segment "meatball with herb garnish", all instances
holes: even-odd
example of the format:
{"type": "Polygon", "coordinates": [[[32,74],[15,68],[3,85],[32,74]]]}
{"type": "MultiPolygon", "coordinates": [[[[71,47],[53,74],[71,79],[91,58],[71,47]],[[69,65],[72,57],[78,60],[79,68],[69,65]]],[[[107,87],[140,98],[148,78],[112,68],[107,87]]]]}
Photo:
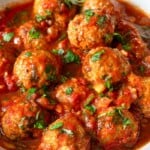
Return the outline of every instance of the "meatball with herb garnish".
{"type": "Polygon", "coordinates": [[[127,59],[124,57],[122,55],[117,49],[113,49],[105,47],[98,47],[96,48],[91,50],[86,56],[83,62],[82,70],[85,78],[93,84],[95,90],[100,93],[104,91],[106,89],[112,91],[113,89],[113,84],[119,82],[126,77],[126,76],[130,71],[130,66],[127,59]]]}
{"type": "Polygon", "coordinates": [[[116,15],[118,16],[120,15],[121,7],[119,3],[117,1],[113,0],[96,0],[90,1],[92,0],[86,0],[84,4],[83,3],[83,7],[82,10],[84,11],[90,9],[95,10],[101,12],[105,12],[112,15],[116,15]]]}
{"type": "Polygon", "coordinates": [[[22,52],[15,62],[13,72],[17,79],[17,82],[19,86],[23,86],[27,89],[32,88],[30,87],[35,87],[39,88],[43,86],[44,85],[49,85],[52,83],[56,82],[60,71],[60,61],[56,59],[57,58],[47,51],[40,50],[34,51],[28,51],[30,50],[22,52]]]}
{"type": "Polygon", "coordinates": [[[91,91],[88,87],[88,85],[84,79],[80,78],[73,78],[69,80],[62,84],[57,87],[56,88],[54,92],[54,96],[63,107],[64,111],[66,112],[70,112],[72,110],[76,111],[81,110],[82,106],[83,108],[84,103],[89,96],[92,92],[91,91]]]}
{"type": "Polygon", "coordinates": [[[68,37],[72,45],[83,50],[88,50],[94,47],[99,46],[109,45],[111,43],[112,39],[112,38],[106,40],[106,35],[113,34],[115,27],[115,18],[110,16],[109,14],[102,14],[96,13],[92,10],[87,10],[82,14],[76,15],[75,18],[71,21],[70,22],[68,28],[68,37]]]}
{"type": "Polygon", "coordinates": [[[20,43],[20,49],[37,49],[35,50],[44,49],[42,48],[46,49],[48,48],[47,41],[45,37],[47,36],[43,34],[42,29],[41,31],[33,21],[28,21],[30,22],[27,22],[21,25],[16,31],[16,35],[21,42],[20,43]]]}
{"type": "Polygon", "coordinates": [[[99,113],[98,117],[97,126],[97,137],[100,143],[104,148],[105,149],[120,149],[125,147],[128,148],[133,147],[134,145],[137,141],[139,133],[139,126],[138,122],[132,114],[127,110],[126,110],[122,107],[110,107],[100,113],[99,113]]]}
{"type": "Polygon", "coordinates": [[[118,45],[117,44],[118,49],[122,50],[122,49],[127,52],[127,56],[132,60],[130,61],[136,60],[131,57],[135,57],[136,59],[140,59],[144,57],[146,53],[145,50],[146,50],[146,46],[141,37],[138,31],[134,25],[133,23],[123,20],[120,20],[117,25],[116,30],[116,32],[114,34],[114,40],[118,45]]]}
{"type": "Polygon", "coordinates": [[[38,150],[59,150],[57,149],[66,150],[89,150],[90,148],[90,138],[87,134],[79,120],[74,116],[74,115],[70,114],[57,120],[51,124],[49,126],[44,132],[42,138],[41,142],[38,148],[38,150]]]}
{"type": "MultiPolygon", "coordinates": [[[[33,132],[37,129],[43,129],[46,127],[47,121],[45,120],[44,113],[35,102],[31,99],[30,100],[26,98],[30,95],[19,95],[21,96],[16,96],[16,98],[14,99],[9,98],[11,99],[8,101],[13,101],[15,102],[10,102],[12,105],[8,107],[7,108],[2,117],[2,129],[5,136],[12,140],[22,139],[25,138],[29,137],[35,133],[33,132]]],[[[14,98],[13,96],[12,98],[14,98]]],[[[47,113],[46,115],[48,115],[47,113]]]]}
{"type": "Polygon", "coordinates": [[[76,11],[77,10],[76,5],[80,5],[80,3],[76,2],[68,1],[62,0],[64,1],[54,0],[35,0],[33,7],[33,15],[35,19],[35,20],[39,27],[43,29],[49,34],[49,38],[54,37],[55,35],[55,40],[67,27],[68,23],[73,16],[75,15],[76,11]]]}

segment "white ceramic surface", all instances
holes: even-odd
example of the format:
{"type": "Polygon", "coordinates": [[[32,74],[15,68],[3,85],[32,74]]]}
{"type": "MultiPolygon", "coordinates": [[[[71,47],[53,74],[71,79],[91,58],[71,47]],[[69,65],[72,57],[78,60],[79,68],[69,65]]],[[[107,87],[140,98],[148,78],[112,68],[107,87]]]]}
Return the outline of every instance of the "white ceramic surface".
{"type": "MultiPolygon", "coordinates": [[[[150,0],[121,0],[123,1],[127,1],[144,10],[148,15],[150,18],[150,0]]],[[[17,4],[22,4],[33,0],[0,0],[0,10],[2,10],[7,7],[11,7],[14,2],[15,6],[17,4]]],[[[150,150],[150,143],[146,145],[141,148],[137,149],[140,150],[150,150]]],[[[0,147],[0,150],[4,150],[4,149],[0,147]]]]}

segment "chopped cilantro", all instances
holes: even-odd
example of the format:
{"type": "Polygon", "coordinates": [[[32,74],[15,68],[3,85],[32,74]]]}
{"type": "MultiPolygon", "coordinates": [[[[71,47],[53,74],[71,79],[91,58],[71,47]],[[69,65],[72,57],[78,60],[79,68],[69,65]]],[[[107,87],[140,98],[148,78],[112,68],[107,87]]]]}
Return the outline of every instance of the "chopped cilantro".
{"type": "Polygon", "coordinates": [[[63,122],[57,122],[53,124],[48,128],[51,130],[59,129],[59,128],[63,127],[63,122]]]}
{"type": "Polygon", "coordinates": [[[93,115],[96,111],[96,107],[93,105],[88,105],[84,107],[86,108],[84,109],[90,110],[88,111],[92,112],[93,115]]]}
{"type": "Polygon", "coordinates": [[[119,42],[123,44],[124,42],[125,44],[124,38],[120,33],[114,32],[113,34],[113,38],[119,42]]]}
{"type": "Polygon", "coordinates": [[[105,87],[110,91],[112,91],[113,90],[112,79],[108,77],[106,77],[105,80],[105,87]]]}
{"type": "Polygon", "coordinates": [[[66,76],[62,75],[61,74],[61,79],[59,80],[63,83],[66,82],[68,78],[66,76]]]}
{"type": "Polygon", "coordinates": [[[110,44],[111,43],[113,39],[113,35],[109,33],[108,33],[104,35],[104,41],[106,44],[110,44]]]}
{"type": "Polygon", "coordinates": [[[43,129],[45,128],[45,124],[44,120],[37,120],[34,125],[34,128],[43,129]]]}
{"type": "Polygon", "coordinates": [[[129,43],[125,43],[127,44],[122,45],[123,49],[127,51],[130,51],[132,48],[130,44],[129,43]]]}
{"type": "Polygon", "coordinates": [[[3,36],[3,40],[6,42],[10,42],[14,36],[14,33],[12,32],[8,33],[4,33],[3,36]]]}
{"type": "Polygon", "coordinates": [[[64,0],[64,3],[70,8],[73,6],[71,5],[76,5],[81,6],[84,2],[86,0],[64,0]]]}
{"type": "Polygon", "coordinates": [[[28,57],[32,56],[32,52],[29,52],[29,51],[25,53],[25,56],[28,57]]]}
{"type": "Polygon", "coordinates": [[[65,92],[67,96],[68,95],[71,95],[73,91],[73,88],[72,87],[68,87],[65,92]]]}
{"type": "Polygon", "coordinates": [[[31,88],[26,92],[28,93],[27,98],[30,99],[33,94],[36,93],[37,89],[35,88],[31,88]]]}
{"type": "Polygon", "coordinates": [[[37,29],[36,30],[33,26],[29,32],[29,35],[31,39],[38,39],[40,37],[40,33],[37,29]]]}
{"type": "Polygon", "coordinates": [[[86,106],[90,104],[93,100],[95,96],[93,95],[95,94],[90,94],[85,101],[84,106],[86,106]]]}
{"type": "Polygon", "coordinates": [[[95,13],[90,9],[86,10],[85,9],[85,13],[84,11],[86,21],[89,22],[92,16],[94,16],[95,13]]]}
{"type": "Polygon", "coordinates": [[[70,50],[68,50],[66,54],[64,56],[64,62],[67,63],[78,63],[79,65],[80,61],[80,60],[79,56],[74,53],[70,50]]]}
{"type": "Polygon", "coordinates": [[[64,53],[64,49],[54,49],[53,48],[52,53],[58,55],[63,55],[64,53]]]}
{"type": "Polygon", "coordinates": [[[98,16],[97,24],[102,28],[103,28],[107,19],[107,17],[105,16],[98,16]]]}
{"type": "Polygon", "coordinates": [[[100,50],[102,51],[99,51],[95,53],[92,55],[91,60],[92,62],[96,62],[96,61],[100,60],[101,56],[105,53],[105,50],[100,50]]]}

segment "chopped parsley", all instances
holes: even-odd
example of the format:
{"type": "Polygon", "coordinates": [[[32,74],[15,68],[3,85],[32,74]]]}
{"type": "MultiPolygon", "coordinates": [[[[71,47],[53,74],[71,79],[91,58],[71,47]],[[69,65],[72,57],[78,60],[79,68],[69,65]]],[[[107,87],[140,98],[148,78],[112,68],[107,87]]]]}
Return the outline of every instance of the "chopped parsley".
{"type": "Polygon", "coordinates": [[[65,92],[67,96],[68,95],[71,95],[73,91],[73,88],[72,87],[68,87],[65,92]]]}
{"type": "Polygon", "coordinates": [[[25,56],[28,57],[32,56],[32,52],[29,52],[29,51],[25,53],[25,56]]]}
{"type": "Polygon", "coordinates": [[[48,10],[45,11],[46,15],[41,15],[37,14],[35,17],[35,18],[38,23],[43,21],[47,19],[52,16],[52,12],[48,10]]]}
{"type": "Polygon", "coordinates": [[[79,64],[80,63],[80,59],[79,56],[74,53],[70,50],[68,50],[66,54],[64,56],[64,63],[67,63],[65,64],[70,63],[75,63],[79,64]]]}
{"type": "Polygon", "coordinates": [[[71,5],[76,5],[81,6],[84,2],[86,0],[64,0],[64,3],[70,8],[73,6],[71,5]]]}
{"type": "Polygon", "coordinates": [[[96,111],[96,107],[93,105],[88,105],[84,107],[86,108],[85,109],[89,110],[93,115],[96,111]]]}
{"type": "Polygon", "coordinates": [[[102,28],[105,26],[105,22],[107,21],[107,17],[105,16],[98,16],[97,24],[102,28]]]}
{"type": "Polygon", "coordinates": [[[93,100],[95,96],[93,95],[95,94],[90,94],[87,98],[84,104],[84,106],[86,106],[90,104],[93,100]]]}
{"type": "Polygon", "coordinates": [[[29,35],[31,39],[38,39],[40,37],[40,33],[37,29],[36,30],[33,26],[29,32],[29,35]]]}
{"type": "Polygon", "coordinates": [[[45,124],[44,120],[37,120],[34,125],[34,128],[43,129],[45,128],[45,124]]]}
{"type": "Polygon", "coordinates": [[[110,44],[111,43],[113,39],[113,35],[110,33],[106,33],[108,34],[105,34],[103,38],[104,38],[105,45],[106,44],[110,44]]]}
{"type": "Polygon", "coordinates": [[[122,44],[122,48],[126,51],[130,51],[132,48],[130,44],[128,43],[123,45],[122,44]]]}
{"type": "Polygon", "coordinates": [[[26,92],[28,93],[27,98],[28,99],[30,99],[33,94],[36,93],[37,89],[35,88],[31,88],[26,92]]]}
{"type": "Polygon", "coordinates": [[[111,77],[106,77],[105,80],[105,86],[109,91],[113,91],[113,86],[111,77]]]}
{"type": "Polygon", "coordinates": [[[63,122],[57,122],[53,124],[48,128],[51,130],[59,129],[59,128],[63,127],[64,123],[63,125],[63,122]]]}
{"type": "Polygon", "coordinates": [[[92,55],[91,60],[92,62],[96,62],[96,61],[100,60],[101,56],[105,53],[105,50],[100,50],[102,51],[99,51],[95,53],[92,55]]]}
{"type": "Polygon", "coordinates": [[[63,55],[64,53],[64,49],[60,48],[61,49],[53,49],[52,52],[53,54],[58,55],[63,55]]]}
{"type": "Polygon", "coordinates": [[[86,21],[89,22],[92,16],[94,16],[95,13],[90,9],[86,10],[85,9],[85,13],[84,11],[86,21]]]}
{"type": "Polygon", "coordinates": [[[4,33],[3,35],[3,39],[5,42],[9,42],[13,39],[14,35],[14,33],[12,32],[8,33],[4,33]]]}
{"type": "Polygon", "coordinates": [[[60,81],[63,83],[67,81],[68,79],[66,76],[62,75],[61,76],[60,81]]]}

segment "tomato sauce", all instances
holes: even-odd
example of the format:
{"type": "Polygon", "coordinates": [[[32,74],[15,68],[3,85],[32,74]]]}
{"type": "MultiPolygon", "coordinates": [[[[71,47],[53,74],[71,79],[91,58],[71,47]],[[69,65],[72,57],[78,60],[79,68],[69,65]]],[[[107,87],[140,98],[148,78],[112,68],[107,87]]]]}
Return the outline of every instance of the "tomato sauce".
{"type": "MultiPolygon", "coordinates": [[[[32,13],[32,11],[31,13],[33,3],[28,3],[30,4],[27,4],[19,6],[12,8],[8,8],[4,11],[0,13],[0,32],[6,28],[15,26],[17,25],[18,26],[29,20],[32,13]]],[[[28,139],[22,140],[17,142],[13,142],[6,138],[3,134],[3,132],[1,132],[0,137],[0,150],[2,146],[3,147],[7,149],[14,150],[14,149],[23,150],[29,149],[31,150],[35,150],[40,141],[40,139],[32,139],[34,140],[28,139]]],[[[136,24],[144,26],[150,26],[150,18],[145,15],[142,11],[137,8],[134,7],[127,3],[123,3],[122,1],[122,7],[126,10],[128,17],[129,20],[136,24]]],[[[139,139],[134,149],[139,149],[144,145],[150,142],[150,136],[149,132],[150,126],[150,119],[147,119],[143,118],[141,122],[141,131],[139,139]]],[[[65,66],[63,71],[64,73],[68,71],[74,76],[82,76],[81,69],[79,65],[68,65],[66,68],[65,66]]],[[[1,108],[1,112],[2,110],[3,109],[8,109],[6,108],[11,106],[7,106],[7,100],[9,100],[10,96],[10,95],[14,94],[15,96],[21,93],[16,92],[12,93],[10,91],[10,94],[0,94],[0,105],[3,103],[4,108],[1,108]]],[[[0,118],[2,115],[0,112],[0,118]]],[[[9,105],[11,105],[10,102],[9,105]]]]}

